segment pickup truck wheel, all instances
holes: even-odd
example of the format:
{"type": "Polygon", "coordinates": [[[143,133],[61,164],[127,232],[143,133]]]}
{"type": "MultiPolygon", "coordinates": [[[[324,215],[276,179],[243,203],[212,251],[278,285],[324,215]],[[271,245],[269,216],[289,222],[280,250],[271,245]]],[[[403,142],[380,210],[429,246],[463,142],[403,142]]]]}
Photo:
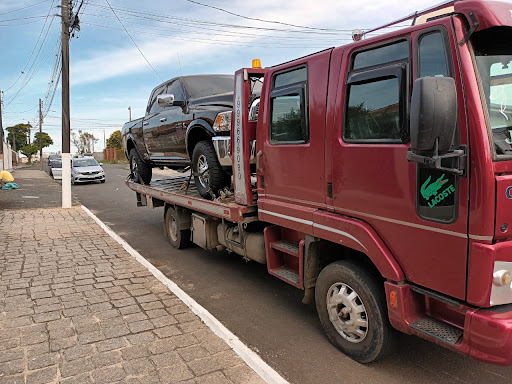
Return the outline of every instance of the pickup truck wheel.
{"type": "Polygon", "coordinates": [[[387,310],[383,285],[369,272],[353,262],[345,260],[332,263],[322,270],[318,278],[315,290],[315,298],[317,310],[321,323],[330,341],[344,353],[353,359],[361,363],[369,363],[382,357],[389,352],[393,337],[392,330],[387,317],[387,310]]]}
{"type": "Polygon", "coordinates": [[[164,231],[168,238],[172,246],[178,249],[182,249],[187,247],[190,243],[191,233],[190,229],[179,230],[176,211],[172,208],[168,208],[166,212],[164,223],[164,231]]]}
{"type": "Polygon", "coordinates": [[[138,183],[145,184],[150,184],[152,177],[152,168],[143,161],[140,157],[137,151],[133,148],[132,148],[129,155],[130,165],[130,169],[133,176],[133,180],[138,183]]]}
{"type": "Polygon", "coordinates": [[[212,197],[211,193],[216,194],[220,190],[229,185],[230,179],[228,175],[223,170],[217,158],[215,151],[211,142],[207,141],[200,141],[194,148],[192,156],[192,171],[196,174],[194,177],[197,188],[202,197],[210,200],[212,197]]]}

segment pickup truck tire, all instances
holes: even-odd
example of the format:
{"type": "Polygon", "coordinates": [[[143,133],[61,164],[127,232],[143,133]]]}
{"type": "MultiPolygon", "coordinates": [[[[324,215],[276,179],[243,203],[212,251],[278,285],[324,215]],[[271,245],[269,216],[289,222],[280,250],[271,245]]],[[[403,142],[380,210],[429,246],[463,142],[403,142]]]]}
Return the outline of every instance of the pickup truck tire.
{"type": "Polygon", "coordinates": [[[218,191],[229,185],[230,179],[229,175],[226,174],[218,161],[216,153],[211,142],[207,141],[200,141],[194,148],[192,156],[192,169],[195,175],[194,176],[196,186],[201,196],[206,199],[212,199],[212,193],[217,195],[218,191]]]}
{"type": "Polygon", "coordinates": [[[188,247],[190,243],[191,233],[190,229],[179,230],[178,225],[178,220],[176,212],[174,208],[168,208],[165,215],[164,226],[164,231],[170,242],[172,246],[178,249],[182,249],[188,247]]]}
{"type": "Polygon", "coordinates": [[[133,180],[137,183],[144,184],[150,184],[152,177],[152,168],[141,159],[138,153],[135,148],[132,148],[129,154],[130,170],[133,176],[133,180]]]}
{"type": "Polygon", "coordinates": [[[347,260],[332,263],[323,269],[319,275],[315,289],[315,298],[317,310],[321,323],[330,341],[344,353],[353,359],[361,363],[369,363],[385,356],[389,351],[392,345],[393,331],[388,320],[387,309],[383,284],[371,273],[354,262],[347,260]]]}

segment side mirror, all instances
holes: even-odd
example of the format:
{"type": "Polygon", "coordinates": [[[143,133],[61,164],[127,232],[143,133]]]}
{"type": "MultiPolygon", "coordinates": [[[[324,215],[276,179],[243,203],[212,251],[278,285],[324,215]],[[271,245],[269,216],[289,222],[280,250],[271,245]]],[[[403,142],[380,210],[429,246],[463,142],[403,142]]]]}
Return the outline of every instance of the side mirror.
{"type": "Polygon", "coordinates": [[[177,106],[184,106],[185,102],[184,101],[176,100],[175,99],[173,94],[165,94],[157,96],[157,101],[158,105],[162,107],[177,106]]]}
{"type": "Polygon", "coordinates": [[[454,79],[447,77],[427,77],[417,79],[414,84],[413,92],[411,101],[410,126],[411,147],[413,152],[427,151],[429,152],[434,151],[435,143],[438,138],[438,152],[443,153],[449,151],[453,141],[457,123],[457,99],[454,79]]]}
{"type": "Polygon", "coordinates": [[[433,168],[460,175],[465,174],[465,162],[466,152],[465,148],[451,150],[457,126],[457,96],[454,78],[445,77],[427,77],[417,79],[414,84],[410,113],[410,129],[411,147],[407,153],[407,159],[412,162],[423,164],[429,168],[433,168]],[[441,164],[442,160],[458,158],[456,167],[447,168],[441,164]]]}

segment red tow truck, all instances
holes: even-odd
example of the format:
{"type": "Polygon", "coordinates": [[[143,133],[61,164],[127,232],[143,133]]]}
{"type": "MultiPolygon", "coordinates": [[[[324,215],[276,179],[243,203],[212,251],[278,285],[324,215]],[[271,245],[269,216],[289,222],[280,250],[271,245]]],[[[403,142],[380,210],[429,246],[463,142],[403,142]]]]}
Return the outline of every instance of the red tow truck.
{"type": "Polygon", "coordinates": [[[191,241],[205,249],[224,249],[266,265],[270,274],[304,291],[303,303],[316,303],[319,318],[330,341],[346,354],[364,364],[386,355],[396,330],[418,336],[475,359],[502,365],[512,365],[512,122],[512,4],[465,0],[447,2],[382,26],[386,27],[412,20],[412,26],[297,59],[269,68],[243,68],[236,72],[231,129],[232,191],[224,191],[212,200],[202,199],[187,176],[158,180],[146,185],[127,180],[128,187],[136,192],[139,205],[164,206],[164,230],[174,247],[182,248],[191,241]],[[257,120],[251,119],[254,114],[254,83],[263,81],[257,120]],[[255,156],[256,168],[250,167],[255,156]]]}

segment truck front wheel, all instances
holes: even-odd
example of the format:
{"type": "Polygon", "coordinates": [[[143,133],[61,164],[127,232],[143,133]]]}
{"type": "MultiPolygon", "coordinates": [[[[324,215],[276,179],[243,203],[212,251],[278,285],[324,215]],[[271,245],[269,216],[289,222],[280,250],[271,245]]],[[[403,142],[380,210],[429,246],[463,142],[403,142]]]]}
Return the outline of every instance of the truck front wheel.
{"type": "Polygon", "coordinates": [[[330,341],[344,353],[353,359],[361,363],[369,363],[382,357],[389,351],[392,340],[392,330],[387,317],[387,310],[383,285],[369,272],[353,262],[345,260],[334,262],[323,269],[318,278],[315,290],[315,298],[317,310],[321,323],[330,341]]]}
{"type": "Polygon", "coordinates": [[[226,174],[222,168],[217,158],[215,151],[211,142],[207,141],[200,141],[194,148],[192,156],[192,169],[194,173],[194,177],[197,188],[202,197],[208,199],[212,199],[212,194],[216,195],[218,191],[229,185],[230,181],[229,175],[226,174]]]}
{"type": "Polygon", "coordinates": [[[130,168],[131,173],[133,177],[133,179],[136,183],[147,184],[151,183],[152,175],[152,168],[141,159],[138,153],[135,148],[132,148],[129,154],[130,168]]]}

